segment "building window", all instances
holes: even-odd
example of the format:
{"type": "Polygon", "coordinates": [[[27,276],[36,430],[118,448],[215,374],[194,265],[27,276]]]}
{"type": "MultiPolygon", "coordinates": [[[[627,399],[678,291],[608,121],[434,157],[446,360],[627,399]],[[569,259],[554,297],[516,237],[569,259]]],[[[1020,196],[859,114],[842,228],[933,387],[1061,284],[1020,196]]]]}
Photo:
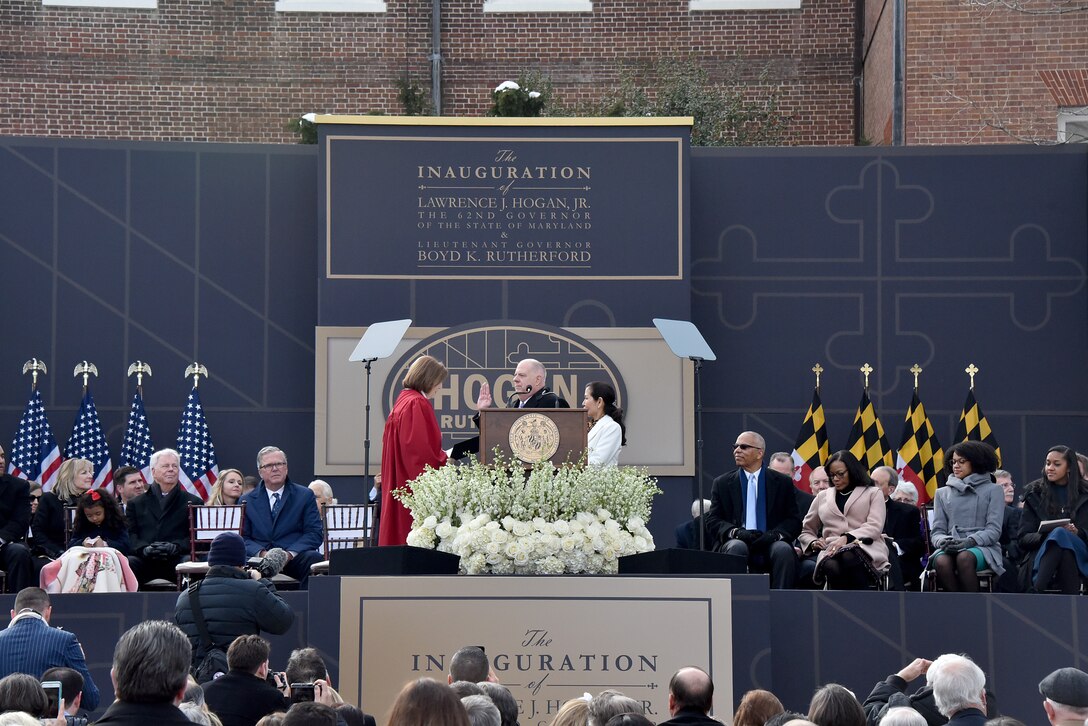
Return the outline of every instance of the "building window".
{"type": "Polygon", "coordinates": [[[500,13],[507,12],[592,12],[592,0],[485,0],[483,11],[488,12],[500,13]]]}
{"type": "Polygon", "coordinates": [[[115,8],[138,9],[157,9],[157,0],[42,0],[42,6],[82,7],[91,8],[115,8]]]}
{"type": "Polygon", "coordinates": [[[736,10],[789,10],[801,8],[801,0],[689,0],[689,11],[736,10]]]}
{"type": "Polygon", "coordinates": [[[274,9],[278,12],[323,13],[386,13],[386,3],[382,0],[276,0],[274,9]]]}
{"type": "Polygon", "coordinates": [[[1060,109],[1058,116],[1058,141],[1070,143],[1088,143],[1088,106],[1072,108],[1068,107],[1060,109]]]}

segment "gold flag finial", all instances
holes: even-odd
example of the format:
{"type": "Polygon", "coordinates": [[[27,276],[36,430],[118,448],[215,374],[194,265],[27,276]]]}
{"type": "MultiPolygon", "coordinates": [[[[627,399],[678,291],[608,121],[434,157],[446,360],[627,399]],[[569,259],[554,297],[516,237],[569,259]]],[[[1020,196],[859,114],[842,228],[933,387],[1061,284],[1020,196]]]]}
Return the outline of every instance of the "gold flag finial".
{"type": "Polygon", "coordinates": [[[812,372],[816,375],[816,388],[819,389],[820,385],[820,376],[824,370],[822,366],[818,363],[811,368],[812,372]]]}
{"type": "Polygon", "coordinates": [[[206,367],[195,361],[186,368],[184,376],[187,378],[191,376],[193,378],[194,388],[198,388],[200,376],[207,378],[209,377],[206,367]]]}
{"type": "Polygon", "coordinates": [[[916,391],[919,384],[919,376],[923,370],[916,362],[909,370],[914,376],[914,387],[916,391]]]}
{"type": "Polygon", "coordinates": [[[36,389],[37,385],[37,381],[39,374],[47,374],[47,368],[45,363],[35,358],[32,358],[23,365],[22,372],[24,375],[29,372],[32,374],[32,389],[36,389]]]}
{"type": "Polygon", "coordinates": [[[152,376],[152,371],[150,365],[138,360],[129,366],[127,373],[127,376],[131,377],[135,373],[137,377],[137,386],[142,389],[142,379],[144,375],[152,376]]]}
{"type": "Polygon", "coordinates": [[[73,377],[83,377],[83,387],[85,391],[88,388],[90,375],[98,376],[98,372],[95,365],[85,360],[75,366],[73,377]]]}
{"type": "Polygon", "coordinates": [[[864,388],[867,390],[869,386],[869,375],[875,370],[866,362],[859,370],[864,374],[864,388]]]}
{"type": "Polygon", "coordinates": [[[963,370],[969,375],[970,379],[970,390],[973,390],[974,386],[974,378],[976,374],[981,370],[972,363],[968,363],[970,364],[963,370]]]}

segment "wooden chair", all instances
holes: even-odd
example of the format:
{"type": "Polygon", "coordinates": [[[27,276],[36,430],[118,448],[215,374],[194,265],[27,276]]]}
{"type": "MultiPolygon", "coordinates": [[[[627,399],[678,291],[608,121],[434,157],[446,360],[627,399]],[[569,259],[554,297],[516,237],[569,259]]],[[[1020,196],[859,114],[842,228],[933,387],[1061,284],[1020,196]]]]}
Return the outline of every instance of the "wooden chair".
{"type": "Polygon", "coordinates": [[[203,578],[207,573],[210,567],[207,562],[207,556],[213,540],[221,534],[231,532],[242,534],[245,518],[245,504],[214,506],[189,505],[190,537],[190,562],[179,563],[176,567],[178,590],[183,589],[191,580],[203,578]]]}
{"type": "Polygon", "coordinates": [[[323,552],[325,560],[311,565],[311,575],[327,575],[329,570],[328,560],[333,550],[350,549],[375,545],[374,535],[376,503],[365,504],[340,504],[326,505],[322,507],[322,516],[324,532],[323,552]]]}

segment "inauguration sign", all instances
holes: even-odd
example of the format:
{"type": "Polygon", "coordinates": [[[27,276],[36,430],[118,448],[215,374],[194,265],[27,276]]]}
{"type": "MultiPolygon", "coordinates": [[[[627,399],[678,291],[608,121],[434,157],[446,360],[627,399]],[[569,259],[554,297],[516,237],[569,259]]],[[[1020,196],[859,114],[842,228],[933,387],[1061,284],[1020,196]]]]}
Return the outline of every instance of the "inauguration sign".
{"type": "Polygon", "coordinates": [[[319,116],[322,172],[321,199],[324,274],[327,279],[486,279],[681,280],[683,275],[690,119],[467,119],[319,116]]]}

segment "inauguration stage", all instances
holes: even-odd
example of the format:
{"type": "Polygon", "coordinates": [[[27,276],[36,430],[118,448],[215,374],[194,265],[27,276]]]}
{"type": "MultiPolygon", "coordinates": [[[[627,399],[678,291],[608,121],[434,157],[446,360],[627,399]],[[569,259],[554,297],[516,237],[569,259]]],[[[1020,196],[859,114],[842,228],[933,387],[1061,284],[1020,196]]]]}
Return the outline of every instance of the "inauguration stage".
{"type": "MultiPolygon", "coordinates": [[[[415,677],[445,678],[453,652],[462,645],[483,645],[501,682],[511,686],[522,707],[522,726],[547,725],[563,700],[613,687],[647,703],[652,721],[664,721],[668,679],[677,668],[694,663],[709,670],[716,680],[715,715],[727,723],[743,692],[755,687],[772,690],[789,709],[805,712],[813,689],[827,682],[842,683],[864,700],[873,685],[917,657],[932,658],[947,652],[967,653],[983,668],[1002,712],[1032,724],[1042,718],[1037,683],[1052,670],[1065,666],[1088,668],[1088,598],[1057,595],[792,591],[770,591],[765,575],[623,576],[608,577],[448,576],[317,577],[310,580],[310,591],[282,593],[297,614],[294,626],[283,636],[270,636],[273,668],[283,669],[291,649],[310,645],[322,651],[335,685],[349,702],[357,702],[382,723],[399,686],[415,677]]],[[[146,619],[172,619],[176,593],[53,595],[53,624],[78,634],[102,697],[101,712],[113,697],[109,671],[114,644],[126,629],[146,619]]],[[[15,596],[4,595],[4,609],[11,609],[15,596]]]]}

